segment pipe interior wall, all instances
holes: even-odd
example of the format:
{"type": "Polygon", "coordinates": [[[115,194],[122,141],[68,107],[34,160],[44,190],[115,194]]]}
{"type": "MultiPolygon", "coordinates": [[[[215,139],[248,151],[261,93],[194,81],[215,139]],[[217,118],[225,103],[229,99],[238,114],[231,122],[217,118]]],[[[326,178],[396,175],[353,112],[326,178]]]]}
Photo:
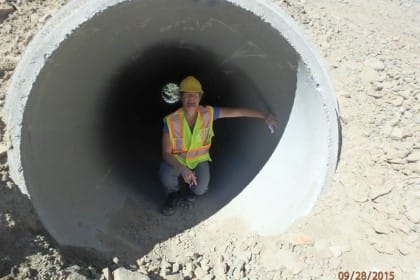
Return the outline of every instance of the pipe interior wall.
{"type": "Polygon", "coordinates": [[[227,1],[154,0],[150,1],[127,1],[111,7],[84,21],[80,15],[73,20],[84,22],[71,32],[45,61],[29,92],[24,111],[20,139],[21,157],[25,186],[42,221],[55,239],[62,245],[88,247],[129,257],[147,252],[158,242],[166,239],[211,217],[223,217],[244,210],[253,230],[277,232],[311,207],[325,182],[323,176],[329,176],[328,166],[331,160],[330,126],[324,100],[319,94],[319,88],[297,50],[283,36],[281,32],[255,14],[227,1]],[[249,119],[222,119],[215,122],[215,136],[212,148],[211,179],[209,192],[195,203],[192,209],[179,211],[174,217],[162,217],[159,212],[164,196],[158,177],[163,117],[178,108],[179,104],[171,105],[161,101],[160,90],[166,83],[179,81],[187,75],[195,75],[202,83],[205,91],[203,103],[215,106],[246,107],[274,113],[279,118],[279,127],[273,136],[261,120],[249,119]],[[308,179],[300,178],[302,173],[310,174],[308,179]]]}

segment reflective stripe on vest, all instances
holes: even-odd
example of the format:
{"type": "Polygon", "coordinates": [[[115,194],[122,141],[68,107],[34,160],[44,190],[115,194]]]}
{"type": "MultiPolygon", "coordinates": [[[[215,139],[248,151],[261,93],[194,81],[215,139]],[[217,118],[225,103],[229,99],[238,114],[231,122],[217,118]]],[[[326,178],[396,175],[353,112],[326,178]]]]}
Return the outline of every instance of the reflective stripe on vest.
{"type": "Polygon", "coordinates": [[[173,141],[172,145],[172,149],[176,154],[176,152],[185,150],[185,145],[182,138],[183,132],[182,116],[183,112],[180,111],[183,109],[179,109],[173,114],[168,117],[168,123],[169,129],[174,137],[175,141],[173,141]]]}
{"type": "Polygon", "coordinates": [[[209,144],[207,145],[206,145],[196,149],[188,151],[189,152],[183,151],[184,152],[177,153],[177,155],[184,159],[189,160],[191,160],[203,155],[207,154],[209,152],[210,148],[211,145],[209,144]]]}

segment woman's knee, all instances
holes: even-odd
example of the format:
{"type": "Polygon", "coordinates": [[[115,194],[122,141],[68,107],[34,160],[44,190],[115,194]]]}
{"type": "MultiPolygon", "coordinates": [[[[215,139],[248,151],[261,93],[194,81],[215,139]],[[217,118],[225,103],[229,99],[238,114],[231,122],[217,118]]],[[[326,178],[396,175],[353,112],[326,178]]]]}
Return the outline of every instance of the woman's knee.
{"type": "Polygon", "coordinates": [[[198,184],[198,185],[192,188],[191,189],[191,190],[194,194],[199,195],[197,196],[204,195],[208,190],[208,184],[198,184]]]}
{"type": "Polygon", "coordinates": [[[159,175],[161,183],[162,184],[164,188],[166,193],[174,192],[179,191],[179,185],[178,180],[179,174],[168,164],[164,162],[160,165],[159,175]]]}

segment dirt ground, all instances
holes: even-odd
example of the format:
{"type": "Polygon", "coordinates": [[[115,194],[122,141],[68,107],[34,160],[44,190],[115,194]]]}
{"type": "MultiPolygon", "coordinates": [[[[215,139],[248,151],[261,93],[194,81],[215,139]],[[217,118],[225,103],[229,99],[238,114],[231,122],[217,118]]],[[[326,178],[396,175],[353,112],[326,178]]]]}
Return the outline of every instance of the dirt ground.
{"type": "MultiPolygon", "coordinates": [[[[209,233],[203,223],[159,244],[135,263],[123,263],[117,258],[101,261],[65,253],[48,235],[39,222],[30,202],[9,179],[7,161],[8,142],[5,136],[5,124],[1,121],[0,169],[0,279],[263,279],[346,279],[344,272],[360,274],[360,279],[366,279],[369,273],[383,277],[378,279],[420,279],[420,85],[419,81],[420,59],[420,2],[412,0],[283,0],[275,2],[299,22],[309,38],[317,45],[327,67],[339,101],[343,131],[343,144],[341,158],[332,186],[321,197],[310,215],[297,221],[283,234],[269,238],[251,234],[244,236],[235,235],[238,229],[233,225],[222,233],[209,233]],[[360,273],[366,271],[366,278],[360,273]]],[[[21,56],[32,37],[42,26],[66,1],[62,0],[0,0],[0,104],[2,108],[10,79],[21,56]]]]}

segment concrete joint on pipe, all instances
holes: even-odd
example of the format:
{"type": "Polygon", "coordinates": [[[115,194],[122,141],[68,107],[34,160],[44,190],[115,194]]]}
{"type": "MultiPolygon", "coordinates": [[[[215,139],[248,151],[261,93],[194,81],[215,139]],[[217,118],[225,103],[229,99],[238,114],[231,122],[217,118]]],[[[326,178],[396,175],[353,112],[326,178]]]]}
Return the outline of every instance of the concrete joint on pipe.
{"type": "Polygon", "coordinates": [[[5,112],[11,145],[8,155],[11,176],[22,191],[30,197],[43,223],[55,239],[62,245],[94,248],[104,252],[124,252],[128,255],[144,253],[156,243],[205,220],[212,225],[221,225],[228,220],[241,221],[251,230],[263,235],[278,234],[297,218],[309,213],[321,192],[330,185],[339,155],[340,137],[337,102],[327,73],[315,49],[292,19],[270,1],[258,0],[193,1],[189,0],[143,0],[131,1],[117,0],[87,1],[75,0],[70,2],[46,24],[29,45],[14,74],[6,100],[5,112]],[[156,176],[160,158],[161,117],[177,108],[160,100],[159,90],[165,83],[178,82],[187,74],[195,74],[202,82],[206,92],[204,102],[216,106],[238,106],[270,111],[280,118],[280,127],[273,136],[261,122],[250,120],[221,120],[216,122],[210,191],[195,204],[193,210],[180,213],[171,220],[160,216],[157,210],[164,195],[156,176]]]}

